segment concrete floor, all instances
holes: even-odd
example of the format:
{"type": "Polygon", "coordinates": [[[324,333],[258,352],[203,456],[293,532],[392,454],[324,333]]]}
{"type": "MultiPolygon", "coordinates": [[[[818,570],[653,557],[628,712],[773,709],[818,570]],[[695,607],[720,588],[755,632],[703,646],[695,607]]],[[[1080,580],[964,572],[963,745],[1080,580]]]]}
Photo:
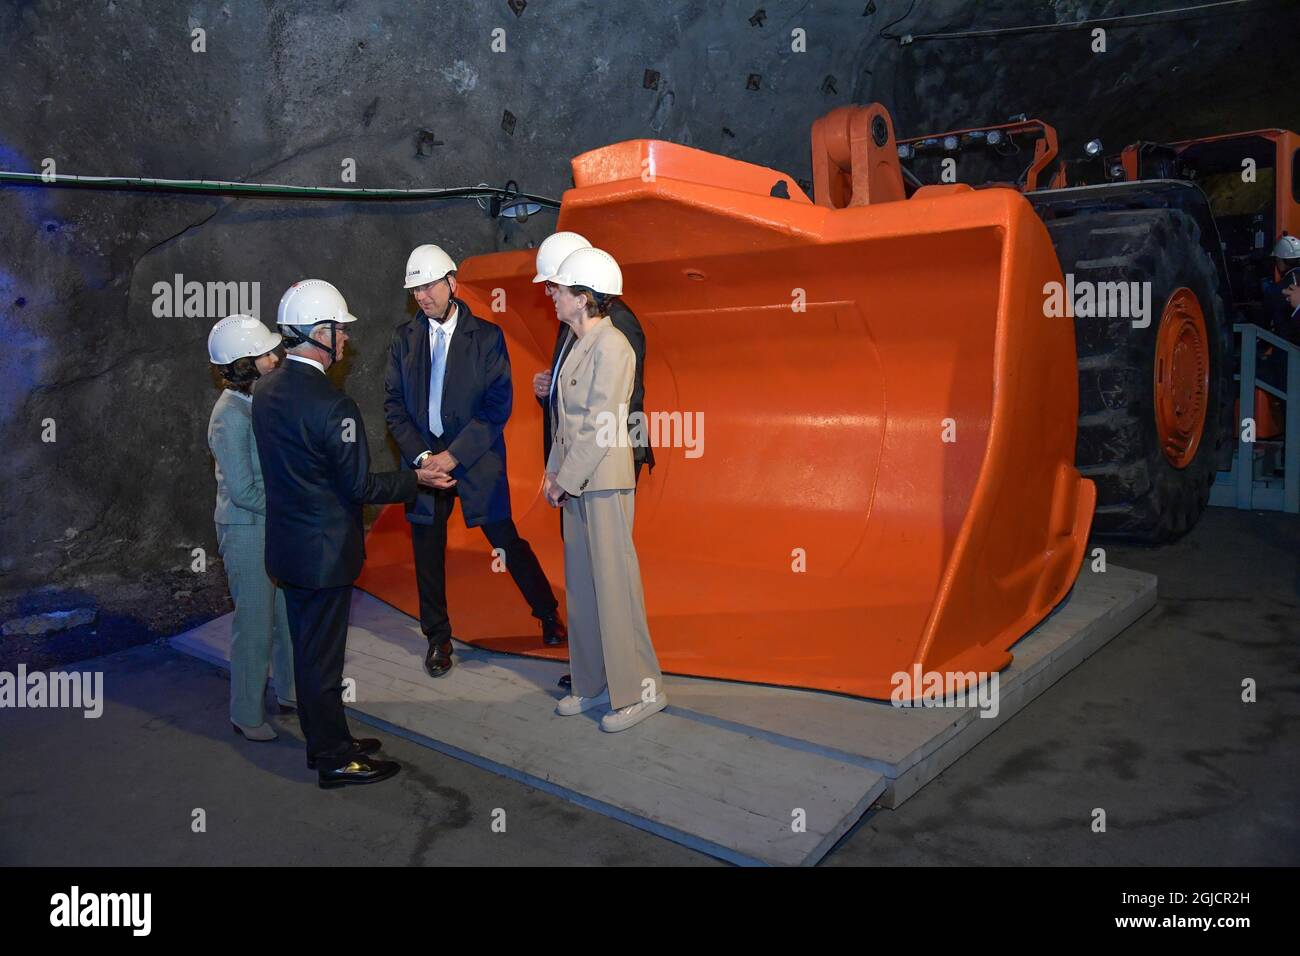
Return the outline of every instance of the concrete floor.
{"type": "MultiPolygon", "coordinates": [[[[1154,610],[1070,674],[898,810],[870,812],[827,858],[824,865],[949,864],[1296,865],[1300,855],[1300,518],[1212,509],[1191,535],[1173,547],[1150,551],[1107,546],[1107,561],[1160,575],[1160,602],[1154,610]],[[1241,681],[1249,676],[1258,683],[1258,703],[1241,702],[1241,681]],[[1107,832],[1091,831],[1094,807],[1106,810],[1107,832]]],[[[405,765],[398,779],[374,787],[322,792],[304,765],[295,719],[276,719],[283,736],[274,744],[254,745],[233,737],[226,718],[228,685],[220,670],[157,645],[135,648],[76,666],[104,671],[106,706],[98,721],[67,710],[0,710],[0,747],[8,769],[0,778],[0,864],[252,864],[719,865],[716,861],[595,813],[386,734],[386,751],[405,765]],[[190,830],[194,808],[206,811],[206,833],[190,830]],[[506,833],[491,828],[497,808],[505,810],[506,833]]]]}

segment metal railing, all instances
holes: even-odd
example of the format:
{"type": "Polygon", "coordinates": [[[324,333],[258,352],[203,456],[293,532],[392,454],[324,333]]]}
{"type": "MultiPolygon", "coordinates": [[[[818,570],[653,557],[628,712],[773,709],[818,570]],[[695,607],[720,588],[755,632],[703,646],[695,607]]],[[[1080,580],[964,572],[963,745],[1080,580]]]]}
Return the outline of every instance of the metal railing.
{"type": "Polygon", "coordinates": [[[1240,382],[1239,397],[1238,445],[1229,472],[1219,472],[1211,494],[1210,504],[1241,509],[1268,510],[1300,513],[1300,347],[1254,324],[1234,324],[1234,331],[1241,334],[1241,372],[1234,377],[1240,382]],[[1287,410],[1283,442],[1283,477],[1280,484],[1276,479],[1256,479],[1254,475],[1255,442],[1242,440],[1246,418],[1254,416],[1256,388],[1287,402],[1287,410]],[[1255,367],[1260,344],[1270,345],[1286,355],[1286,386],[1285,391],[1258,379],[1255,367]],[[1291,396],[1297,397],[1296,407],[1292,407],[1291,396]]]}

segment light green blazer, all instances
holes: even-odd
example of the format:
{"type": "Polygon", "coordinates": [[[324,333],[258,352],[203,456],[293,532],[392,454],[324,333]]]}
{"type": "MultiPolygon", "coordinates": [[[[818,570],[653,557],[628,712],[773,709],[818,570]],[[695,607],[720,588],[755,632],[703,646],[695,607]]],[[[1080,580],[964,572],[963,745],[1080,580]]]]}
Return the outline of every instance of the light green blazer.
{"type": "Polygon", "coordinates": [[[261,467],[251,422],[251,400],[232,389],[225,389],[214,406],[208,426],[208,443],[216,462],[215,471],[217,487],[214,519],[217,524],[265,525],[265,495],[261,467]]]}

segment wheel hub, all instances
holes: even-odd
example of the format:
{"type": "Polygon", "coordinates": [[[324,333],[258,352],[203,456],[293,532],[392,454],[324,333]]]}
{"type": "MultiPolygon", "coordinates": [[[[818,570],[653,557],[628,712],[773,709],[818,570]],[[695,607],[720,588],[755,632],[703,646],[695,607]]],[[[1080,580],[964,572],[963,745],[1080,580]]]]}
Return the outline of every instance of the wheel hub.
{"type": "Polygon", "coordinates": [[[1209,400],[1210,349],[1203,313],[1195,294],[1189,288],[1181,287],[1172,293],[1163,310],[1157,335],[1154,382],[1157,432],[1163,452],[1173,467],[1183,469],[1195,458],[1203,435],[1209,400]]]}

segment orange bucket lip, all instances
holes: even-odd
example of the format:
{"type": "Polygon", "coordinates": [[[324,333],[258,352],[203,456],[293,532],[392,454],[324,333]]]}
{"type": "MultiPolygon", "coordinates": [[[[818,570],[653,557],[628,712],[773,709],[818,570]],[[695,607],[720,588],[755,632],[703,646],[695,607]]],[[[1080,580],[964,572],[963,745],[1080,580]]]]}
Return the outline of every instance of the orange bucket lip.
{"type": "MultiPolygon", "coordinates": [[[[566,193],[557,229],[578,231],[621,262],[628,304],[647,333],[646,410],[700,413],[707,428],[703,455],[660,446],[653,474],[643,474],[636,496],[635,537],[653,640],[663,668],[671,673],[801,687],[887,700],[900,671],[997,671],[1010,662],[1009,648],[1067,594],[1081,563],[1096,495],[1073,466],[1077,404],[1073,329],[1069,321],[1044,317],[1043,286],[1063,278],[1045,229],[1023,197],[1009,190],[923,190],[910,200],[836,210],[770,194],[784,174],[672,144],[632,140],[575,159],[575,188],[566,193]]],[[[533,253],[522,251],[473,257],[461,264],[460,290],[477,313],[503,326],[514,368],[515,406],[506,434],[513,513],[558,592],[564,579],[558,515],[541,501],[541,410],[531,391],[532,372],[547,367],[557,326],[540,287],[532,285],[533,253]]],[[[448,546],[448,595],[456,638],[488,648],[555,659],[568,652],[541,646],[539,630],[507,574],[494,573],[489,546],[479,531],[452,526],[448,546]]],[[[371,531],[361,587],[415,616],[418,612],[409,537],[400,508],[388,508],[371,531]]]]}

